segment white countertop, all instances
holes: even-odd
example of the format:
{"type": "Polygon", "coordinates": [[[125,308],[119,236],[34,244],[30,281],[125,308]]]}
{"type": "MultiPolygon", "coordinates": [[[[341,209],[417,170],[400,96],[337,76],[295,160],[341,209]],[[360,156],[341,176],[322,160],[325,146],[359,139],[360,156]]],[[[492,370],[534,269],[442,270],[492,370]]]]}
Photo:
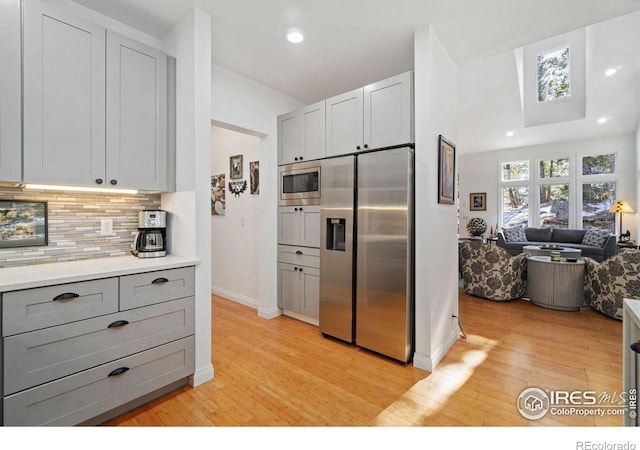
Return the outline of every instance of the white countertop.
{"type": "Polygon", "coordinates": [[[635,322],[636,326],[640,328],[640,300],[634,299],[629,299],[625,298],[623,301],[623,308],[627,313],[629,318],[635,322]]]}
{"type": "Polygon", "coordinates": [[[200,261],[195,258],[185,258],[171,255],[155,258],[138,258],[131,255],[124,256],[32,265],[19,267],[4,268],[0,269],[0,292],[39,287],[55,284],[67,283],[146,272],[198,265],[200,261]]]}

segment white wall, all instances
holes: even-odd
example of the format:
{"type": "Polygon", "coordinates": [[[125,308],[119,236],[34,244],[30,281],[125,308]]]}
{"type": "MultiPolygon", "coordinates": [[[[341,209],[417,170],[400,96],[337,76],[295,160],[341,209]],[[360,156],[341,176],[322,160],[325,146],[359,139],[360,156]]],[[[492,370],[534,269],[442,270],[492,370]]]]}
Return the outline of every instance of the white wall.
{"type": "Polygon", "coordinates": [[[226,208],[225,215],[211,215],[212,257],[212,292],[221,296],[258,309],[260,305],[260,243],[264,222],[259,213],[260,199],[261,193],[254,195],[250,193],[250,178],[249,165],[251,161],[261,161],[263,154],[268,151],[259,137],[227,129],[217,126],[212,126],[212,162],[211,175],[225,174],[227,188],[229,183],[229,157],[236,155],[243,155],[243,178],[247,183],[247,190],[237,197],[226,188],[226,208]]]}
{"type": "MultiPolygon", "coordinates": [[[[617,152],[617,160],[616,164],[619,175],[617,189],[617,197],[627,201],[632,205],[637,205],[636,168],[636,138],[632,135],[565,142],[459,155],[460,195],[460,236],[464,237],[468,236],[466,225],[470,217],[480,217],[487,221],[487,236],[490,227],[499,223],[499,181],[500,177],[499,166],[501,161],[545,158],[573,156],[577,162],[579,155],[608,152],[617,152]],[[469,193],[487,193],[487,211],[469,211],[469,193]]],[[[625,214],[623,218],[623,228],[631,230],[632,238],[637,240],[637,214],[625,214]]],[[[573,193],[573,201],[578,203],[577,193],[573,193]]],[[[578,228],[578,217],[574,217],[578,228]]],[[[615,230],[619,229],[618,222],[615,230]]],[[[574,170],[574,180],[576,175],[574,170]]]]}
{"type": "Polygon", "coordinates": [[[456,340],[459,332],[457,321],[451,316],[458,313],[457,244],[456,222],[457,214],[455,205],[437,204],[438,170],[438,135],[442,134],[455,144],[457,125],[457,67],[429,25],[416,30],[414,40],[415,62],[415,138],[416,142],[415,161],[416,172],[415,203],[416,246],[415,251],[416,346],[414,357],[414,366],[431,372],[456,340]]]}
{"type": "Polygon", "coordinates": [[[193,12],[181,21],[163,40],[166,51],[177,58],[176,82],[176,193],[162,194],[162,208],[170,212],[168,227],[171,254],[198,258],[201,263],[196,267],[195,326],[196,347],[195,372],[190,382],[194,387],[213,378],[213,366],[211,362],[211,300],[210,296],[211,278],[210,190],[211,144],[210,124],[211,56],[211,16],[195,8],[193,12]]]}
{"type": "MultiPolygon", "coordinates": [[[[258,200],[257,213],[261,219],[259,250],[259,299],[258,314],[264,318],[274,317],[280,314],[277,304],[277,130],[277,116],[301,107],[303,103],[217,65],[212,65],[211,118],[213,123],[261,136],[263,148],[260,159],[261,185],[261,192],[258,200]]],[[[220,255],[213,254],[214,264],[212,270],[216,271],[217,260],[220,255]]],[[[234,270],[242,271],[244,267],[234,267],[234,270]]]]}

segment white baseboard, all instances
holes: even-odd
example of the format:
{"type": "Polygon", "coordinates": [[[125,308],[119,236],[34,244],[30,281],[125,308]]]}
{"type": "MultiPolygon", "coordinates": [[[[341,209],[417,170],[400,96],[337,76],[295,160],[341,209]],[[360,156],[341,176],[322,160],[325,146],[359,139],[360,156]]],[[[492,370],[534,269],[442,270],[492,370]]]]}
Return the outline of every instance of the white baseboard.
{"type": "Polygon", "coordinates": [[[194,374],[190,376],[188,381],[191,386],[195,387],[208,381],[212,380],[214,377],[214,370],[213,365],[210,363],[198,369],[197,368],[194,374]]]}
{"type": "Polygon", "coordinates": [[[211,293],[244,305],[252,308],[257,310],[259,307],[259,300],[252,298],[223,289],[211,286],[211,293]]]}
{"type": "Polygon", "coordinates": [[[262,318],[268,319],[272,319],[282,315],[282,313],[281,309],[276,307],[274,308],[269,308],[259,307],[258,310],[258,316],[262,318]]]}
{"type": "Polygon", "coordinates": [[[460,329],[457,324],[445,340],[431,356],[421,354],[416,352],[413,357],[413,366],[420,369],[430,372],[433,372],[437,366],[457,340],[460,334],[460,329]]]}
{"type": "Polygon", "coordinates": [[[282,313],[283,315],[308,323],[312,325],[319,326],[319,321],[317,318],[313,318],[290,310],[284,309],[283,308],[282,313]]]}

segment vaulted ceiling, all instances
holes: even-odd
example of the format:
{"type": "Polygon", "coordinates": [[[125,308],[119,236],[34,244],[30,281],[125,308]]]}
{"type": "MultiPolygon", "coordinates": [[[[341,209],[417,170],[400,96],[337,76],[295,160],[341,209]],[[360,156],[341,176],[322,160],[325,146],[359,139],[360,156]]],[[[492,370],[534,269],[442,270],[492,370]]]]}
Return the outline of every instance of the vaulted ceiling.
{"type": "Polygon", "coordinates": [[[413,68],[413,30],[429,23],[458,66],[460,87],[457,145],[461,153],[521,146],[634,132],[640,119],[640,11],[640,0],[276,0],[77,0],[75,1],[160,39],[195,6],[212,16],[212,62],[307,103],[323,99],[413,68]],[[523,127],[518,84],[513,49],[595,23],[590,29],[594,38],[593,55],[587,79],[587,119],[528,128],[523,127]],[[286,42],[285,34],[292,26],[304,31],[305,41],[295,45],[286,42]],[[605,77],[603,71],[610,67],[619,68],[615,77],[605,77]],[[610,118],[606,124],[598,125],[595,120],[602,116],[610,118]],[[506,137],[507,130],[515,132],[513,137],[506,137]]]}

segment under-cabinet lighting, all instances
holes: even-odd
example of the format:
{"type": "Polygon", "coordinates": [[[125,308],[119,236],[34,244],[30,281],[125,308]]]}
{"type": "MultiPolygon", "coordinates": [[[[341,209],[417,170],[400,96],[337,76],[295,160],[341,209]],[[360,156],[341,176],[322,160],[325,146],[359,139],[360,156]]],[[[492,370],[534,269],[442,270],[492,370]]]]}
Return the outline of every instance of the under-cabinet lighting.
{"type": "Polygon", "coordinates": [[[507,137],[513,137],[515,134],[515,132],[513,131],[507,131],[506,134],[507,137]]]}
{"type": "Polygon", "coordinates": [[[67,191],[90,192],[102,193],[119,194],[136,194],[139,192],[136,190],[127,189],[111,188],[83,187],[77,186],[48,185],[34,184],[26,184],[25,187],[27,189],[42,190],[60,190],[67,191]]]}
{"type": "Polygon", "coordinates": [[[600,124],[603,124],[607,122],[609,120],[605,117],[601,117],[596,121],[600,124]]]}
{"type": "Polygon", "coordinates": [[[610,68],[605,71],[605,75],[608,76],[613,76],[615,73],[616,75],[617,69],[615,68],[610,68]]]}

